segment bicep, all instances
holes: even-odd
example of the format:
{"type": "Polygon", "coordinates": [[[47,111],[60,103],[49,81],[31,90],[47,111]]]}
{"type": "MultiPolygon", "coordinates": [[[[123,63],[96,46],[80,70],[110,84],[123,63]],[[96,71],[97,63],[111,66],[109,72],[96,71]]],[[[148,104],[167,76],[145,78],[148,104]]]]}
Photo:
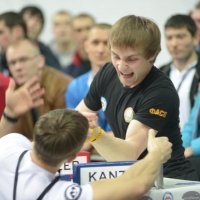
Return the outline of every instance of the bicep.
{"type": "Polygon", "coordinates": [[[178,122],[179,112],[179,101],[178,96],[173,90],[163,89],[162,88],[152,92],[148,92],[148,94],[145,94],[145,98],[143,98],[140,102],[135,115],[134,114],[134,119],[139,121],[147,126],[152,128],[160,132],[164,130],[163,129],[166,125],[171,127],[171,128],[175,130],[178,126],[179,120],[178,122]]]}
{"type": "Polygon", "coordinates": [[[148,136],[148,132],[150,128],[150,127],[147,126],[136,120],[132,120],[130,123],[126,132],[126,136],[125,140],[128,142],[133,143],[134,146],[137,152],[138,157],[147,147],[148,136]]]}

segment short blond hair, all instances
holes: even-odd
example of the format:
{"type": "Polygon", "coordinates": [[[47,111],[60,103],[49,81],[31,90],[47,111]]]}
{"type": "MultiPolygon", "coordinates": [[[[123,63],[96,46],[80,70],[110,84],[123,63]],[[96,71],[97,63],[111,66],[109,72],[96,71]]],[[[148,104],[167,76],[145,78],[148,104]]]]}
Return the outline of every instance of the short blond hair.
{"type": "Polygon", "coordinates": [[[38,46],[34,40],[27,38],[24,38],[20,39],[14,42],[9,45],[6,51],[7,53],[8,49],[13,48],[15,49],[16,48],[25,43],[29,45],[30,45],[33,50],[35,54],[35,55],[39,55],[40,54],[40,50],[38,46]]]}
{"type": "Polygon", "coordinates": [[[152,56],[158,54],[161,48],[160,44],[161,40],[161,34],[159,29],[157,25],[151,20],[144,17],[132,15],[128,15],[128,16],[123,17],[115,23],[112,27],[109,35],[108,44],[109,49],[111,49],[111,47],[117,47],[127,49],[125,48],[130,48],[140,53],[147,59],[148,59],[152,56]]]}

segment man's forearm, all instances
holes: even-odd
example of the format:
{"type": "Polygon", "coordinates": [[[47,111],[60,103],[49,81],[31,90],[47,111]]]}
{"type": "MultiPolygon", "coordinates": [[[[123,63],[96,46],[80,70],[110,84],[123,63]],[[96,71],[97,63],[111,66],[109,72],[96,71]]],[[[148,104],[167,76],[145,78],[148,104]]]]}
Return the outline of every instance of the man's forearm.
{"type": "Polygon", "coordinates": [[[99,140],[91,143],[101,156],[108,161],[115,161],[132,160],[136,160],[138,157],[138,153],[136,148],[135,148],[133,143],[114,137],[110,137],[109,135],[104,132],[99,140]]]}
{"type": "Polygon", "coordinates": [[[134,164],[128,171],[124,173],[124,178],[128,180],[129,179],[133,176],[136,181],[137,179],[137,183],[143,186],[143,192],[147,192],[153,185],[154,182],[158,175],[160,170],[160,166],[162,165],[160,154],[156,153],[150,153],[143,159],[134,164]]]}
{"type": "Polygon", "coordinates": [[[105,180],[89,183],[92,185],[94,193],[93,200],[98,199],[110,200],[111,199],[119,200],[124,199],[137,199],[143,196],[152,186],[159,173],[161,163],[160,154],[154,153],[149,153],[144,159],[139,161],[133,165],[121,176],[117,178],[109,180],[105,180]]]}
{"type": "Polygon", "coordinates": [[[93,147],[90,143],[85,142],[81,149],[81,151],[89,151],[94,148],[93,147]]]}

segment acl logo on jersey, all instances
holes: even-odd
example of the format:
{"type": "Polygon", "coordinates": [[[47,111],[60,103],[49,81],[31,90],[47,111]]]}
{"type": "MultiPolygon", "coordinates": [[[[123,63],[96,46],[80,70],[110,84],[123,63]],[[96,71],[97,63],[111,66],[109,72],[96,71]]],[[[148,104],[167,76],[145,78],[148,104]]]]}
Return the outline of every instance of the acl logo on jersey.
{"type": "Polygon", "coordinates": [[[131,123],[130,122],[133,118],[134,114],[135,114],[132,108],[133,107],[129,107],[125,109],[124,114],[124,119],[127,123],[131,123]]]}
{"type": "Polygon", "coordinates": [[[102,107],[103,112],[105,112],[107,105],[107,100],[103,97],[101,97],[101,101],[102,107]]]}
{"type": "Polygon", "coordinates": [[[73,184],[68,187],[67,188],[65,191],[65,199],[68,200],[76,200],[80,197],[82,190],[82,188],[77,184],[73,184]]]}

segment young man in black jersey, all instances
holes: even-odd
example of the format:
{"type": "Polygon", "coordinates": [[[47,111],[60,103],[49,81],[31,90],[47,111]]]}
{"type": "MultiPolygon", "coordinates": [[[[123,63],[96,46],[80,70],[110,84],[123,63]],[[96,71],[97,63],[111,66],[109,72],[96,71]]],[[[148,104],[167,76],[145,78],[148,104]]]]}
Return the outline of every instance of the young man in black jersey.
{"type": "Polygon", "coordinates": [[[111,53],[112,62],[105,65],[96,75],[91,85],[89,92],[83,101],[77,106],[76,110],[96,113],[102,108],[115,136],[116,137],[109,137],[101,131],[96,128],[91,133],[91,138],[88,140],[107,161],[133,160],[143,158],[147,153],[147,146],[148,132],[151,127],[158,132],[156,137],[167,136],[173,145],[172,150],[172,157],[168,162],[164,164],[164,174],[166,177],[190,180],[197,180],[196,173],[190,162],[185,160],[184,155],[184,149],[182,146],[181,136],[179,126],[179,99],[176,91],[170,79],[153,65],[154,62],[160,50],[160,32],[158,27],[152,20],[142,17],[131,15],[122,18],[115,23],[110,32],[108,43],[111,53]]]}
{"type": "Polygon", "coordinates": [[[131,166],[122,176],[113,179],[96,181],[82,186],[72,182],[59,180],[56,174],[63,162],[68,162],[72,161],[80,150],[87,136],[88,129],[89,125],[87,119],[79,112],[72,110],[61,109],[51,111],[40,117],[34,128],[34,145],[32,146],[30,141],[21,134],[15,133],[16,123],[19,117],[30,109],[44,104],[42,97],[44,94],[44,89],[40,88],[39,78],[33,77],[22,86],[15,90],[15,82],[11,78],[6,94],[6,106],[0,122],[0,186],[0,199],[18,199],[22,200],[41,199],[55,199],[64,200],[68,199],[85,200],[95,200],[99,199],[108,200],[113,199],[117,200],[126,199],[138,199],[144,195],[152,186],[157,176],[160,169],[160,165],[165,162],[171,157],[172,145],[166,137],[155,138],[155,130],[149,130],[148,145],[149,154],[144,159],[131,166]],[[10,186],[14,189],[10,191],[10,186]]]}

